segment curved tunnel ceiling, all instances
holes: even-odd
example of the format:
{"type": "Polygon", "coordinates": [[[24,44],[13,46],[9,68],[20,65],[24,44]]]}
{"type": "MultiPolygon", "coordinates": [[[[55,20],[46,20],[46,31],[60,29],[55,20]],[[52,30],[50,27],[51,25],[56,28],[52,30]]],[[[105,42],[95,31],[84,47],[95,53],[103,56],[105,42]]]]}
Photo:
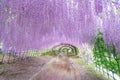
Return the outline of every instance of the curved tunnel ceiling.
{"type": "Polygon", "coordinates": [[[0,39],[3,44],[3,50],[9,49],[12,50],[23,50],[36,49],[40,50],[55,44],[64,42],[76,45],[76,46],[80,46],[82,42],[83,43],[90,43],[92,38],[96,36],[98,27],[101,27],[103,32],[105,35],[105,39],[109,42],[114,42],[116,45],[120,39],[117,37],[120,36],[120,35],[116,36],[113,37],[115,38],[109,38],[113,35],[119,32],[120,27],[114,28],[112,28],[120,25],[120,23],[117,21],[120,20],[118,16],[120,15],[119,11],[118,4],[114,4],[119,2],[120,1],[106,0],[26,0],[22,1],[18,0],[1,0],[0,3],[0,25],[1,23],[0,30],[0,39]],[[113,39],[117,38],[117,40],[113,39]]]}

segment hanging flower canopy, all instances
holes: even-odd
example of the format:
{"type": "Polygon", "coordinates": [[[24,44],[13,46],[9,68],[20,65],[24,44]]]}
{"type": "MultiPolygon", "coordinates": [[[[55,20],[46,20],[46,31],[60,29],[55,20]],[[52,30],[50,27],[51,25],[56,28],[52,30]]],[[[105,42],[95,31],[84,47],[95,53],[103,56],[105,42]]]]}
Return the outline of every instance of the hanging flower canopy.
{"type": "Polygon", "coordinates": [[[116,48],[120,48],[120,42],[119,44],[120,38],[120,33],[119,35],[120,29],[120,0],[0,0],[0,42],[3,44],[2,49],[3,51],[8,50],[12,50],[16,51],[23,50],[32,50],[34,49],[41,50],[47,47],[49,47],[57,43],[68,43],[73,44],[79,47],[82,43],[86,43],[91,44],[91,40],[97,35],[97,29],[100,27],[104,35],[104,37],[107,43],[113,43],[118,47],[116,48]]]}

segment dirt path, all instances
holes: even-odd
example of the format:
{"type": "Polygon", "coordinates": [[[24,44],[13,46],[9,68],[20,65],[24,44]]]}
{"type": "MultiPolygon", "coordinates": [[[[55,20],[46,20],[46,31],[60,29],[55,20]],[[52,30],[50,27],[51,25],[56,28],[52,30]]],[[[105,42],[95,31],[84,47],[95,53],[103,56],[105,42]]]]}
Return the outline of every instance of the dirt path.
{"type": "Polygon", "coordinates": [[[0,74],[0,80],[108,80],[106,79],[100,75],[96,73],[96,71],[92,69],[87,69],[85,64],[77,64],[76,59],[64,57],[60,58],[56,57],[42,57],[38,58],[31,58],[27,61],[21,61],[11,64],[6,64],[2,65],[5,66],[5,70],[3,74],[0,74]]]}
{"type": "Polygon", "coordinates": [[[44,70],[56,60],[56,58],[54,58],[52,59],[48,62],[45,64],[44,65],[39,71],[32,76],[29,80],[33,80],[34,78],[40,74],[42,74],[40,73],[44,70]]]}
{"type": "Polygon", "coordinates": [[[52,57],[48,56],[44,56],[46,57],[42,57],[36,58],[37,57],[32,57],[26,60],[17,61],[14,63],[10,64],[6,64],[0,65],[1,66],[4,68],[4,72],[1,74],[0,75],[0,80],[27,80],[37,72],[39,71],[37,70],[40,70],[48,61],[52,59],[52,57]]]}
{"type": "Polygon", "coordinates": [[[99,77],[95,75],[93,76],[90,75],[93,73],[89,73],[89,70],[88,72],[86,68],[85,70],[85,67],[79,65],[74,62],[72,58],[65,58],[67,57],[62,58],[58,59],[60,58],[54,58],[49,61],[43,68],[30,78],[29,80],[107,80],[102,77],[99,77]]]}

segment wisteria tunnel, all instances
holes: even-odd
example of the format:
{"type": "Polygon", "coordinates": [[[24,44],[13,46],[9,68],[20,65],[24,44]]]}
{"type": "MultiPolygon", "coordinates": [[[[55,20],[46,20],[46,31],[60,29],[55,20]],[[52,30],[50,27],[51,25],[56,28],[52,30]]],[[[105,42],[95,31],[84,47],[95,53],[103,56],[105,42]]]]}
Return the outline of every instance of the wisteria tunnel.
{"type": "Polygon", "coordinates": [[[120,0],[0,0],[0,80],[120,80],[120,0]]]}

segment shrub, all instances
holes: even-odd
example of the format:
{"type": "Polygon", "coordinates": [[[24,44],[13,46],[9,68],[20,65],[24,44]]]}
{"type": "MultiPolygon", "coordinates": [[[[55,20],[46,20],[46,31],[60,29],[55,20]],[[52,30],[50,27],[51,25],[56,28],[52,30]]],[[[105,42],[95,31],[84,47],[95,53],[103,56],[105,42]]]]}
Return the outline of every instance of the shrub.
{"type": "Polygon", "coordinates": [[[98,35],[94,44],[93,52],[94,54],[94,62],[95,64],[104,68],[117,74],[120,75],[120,56],[115,47],[114,44],[110,45],[106,45],[104,39],[103,40],[103,35],[101,31],[100,30],[99,28],[98,31],[98,35]]]}

